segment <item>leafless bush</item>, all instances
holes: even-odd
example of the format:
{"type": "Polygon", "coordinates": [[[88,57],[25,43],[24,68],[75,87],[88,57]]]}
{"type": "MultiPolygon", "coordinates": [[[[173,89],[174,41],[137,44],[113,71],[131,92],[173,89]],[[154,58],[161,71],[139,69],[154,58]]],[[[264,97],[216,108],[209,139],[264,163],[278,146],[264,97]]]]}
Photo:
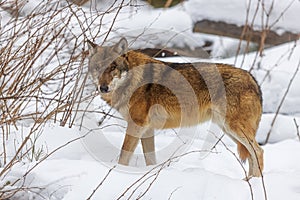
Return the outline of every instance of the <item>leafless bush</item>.
{"type": "MultiPolygon", "coordinates": [[[[246,54],[250,51],[250,47],[251,37],[253,36],[252,31],[256,29],[261,29],[260,40],[256,54],[254,61],[253,59],[252,65],[250,69],[250,73],[253,70],[259,58],[263,57],[263,53],[266,47],[268,47],[271,45],[266,44],[266,39],[268,35],[272,35],[270,33],[274,27],[288,11],[296,1],[294,0],[290,1],[287,5],[277,17],[271,21],[270,16],[274,13],[275,0],[271,1],[269,6],[267,6],[265,1],[261,0],[257,1],[257,4],[253,4],[253,1],[249,0],[247,6],[246,17],[243,30],[241,34],[239,43],[238,48],[236,54],[236,58],[241,52],[241,45],[243,40],[246,40],[247,44],[246,46],[246,50],[243,55],[244,57],[241,66],[243,65],[246,54]],[[261,23],[260,27],[255,27],[255,21],[259,19],[261,23]],[[255,10],[254,11],[253,15],[249,14],[251,9],[255,10]]],[[[288,29],[284,31],[289,31],[288,29]]],[[[299,33],[298,38],[299,40],[299,33]]]]}
{"type": "Polygon", "coordinates": [[[5,0],[7,1],[0,2],[0,8],[1,8],[6,11],[14,17],[19,17],[22,9],[23,7],[26,3],[26,1],[24,0],[5,0]]]}
{"type": "MultiPolygon", "coordinates": [[[[83,97],[83,92],[86,82],[86,56],[84,40],[92,35],[98,37],[108,33],[99,31],[100,23],[94,23],[99,22],[106,12],[91,11],[88,15],[82,9],[67,2],[57,1],[45,1],[33,8],[27,8],[26,12],[22,10],[26,1],[1,1],[0,7],[11,15],[11,19],[5,24],[1,24],[0,32],[0,125],[2,146],[0,159],[1,167],[0,176],[2,181],[16,163],[24,159],[39,160],[46,156],[42,149],[35,149],[35,142],[45,123],[49,121],[59,122],[61,126],[73,126],[75,118],[79,111],[78,106],[83,97]],[[14,156],[7,153],[7,146],[12,132],[19,131],[22,126],[28,126],[21,143],[16,145],[14,156]],[[94,30],[98,31],[92,34],[94,30]]],[[[7,198],[22,190],[26,189],[21,185],[8,183],[0,187],[0,199],[7,198]]]]}

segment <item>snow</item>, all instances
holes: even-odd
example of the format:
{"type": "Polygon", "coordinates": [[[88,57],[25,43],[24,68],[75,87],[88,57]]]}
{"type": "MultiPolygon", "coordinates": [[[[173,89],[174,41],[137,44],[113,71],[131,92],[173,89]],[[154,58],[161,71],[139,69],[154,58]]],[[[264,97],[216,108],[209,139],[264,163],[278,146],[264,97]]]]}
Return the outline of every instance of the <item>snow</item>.
{"type": "MultiPolygon", "coordinates": [[[[224,144],[220,143],[211,152],[207,152],[215,144],[217,137],[221,137],[222,133],[213,124],[207,123],[182,131],[185,132],[196,131],[197,135],[186,139],[189,143],[174,155],[184,155],[162,165],[145,167],[140,145],[130,167],[116,166],[119,152],[123,141],[126,124],[124,120],[111,118],[100,127],[96,124],[102,117],[98,114],[93,113],[84,115],[83,127],[79,127],[81,115],[72,128],[62,127],[57,123],[49,123],[44,125],[41,134],[34,136],[38,139],[34,147],[42,151],[38,160],[27,157],[14,165],[8,174],[0,179],[0,187],[21,177],[22,181],[18,185],[5,187],[5,189],[14,188],[22,185],[31,189],[17,193],[14,199],[62,199],[66,200],[87,199],[106,176],[108,175],[91,199],[116,199],[126,192],[121,199],[136,199],[146,191],[142,199],[230,199],[234,200],[250,199],[253,192],[253,199],[265,199],[264,186],[268,199],[273,200],[289,199],[294,200],[300,199],[300,158],[296,152],[300,152],[300,141],[297,136],[297,131],[294,119],[300,125],[300,79],[298,74],[292,84],[272,129],[269,142],[263,146],[265,162],[264,178],[252,178],[249,183],[243,180],[248,165],[237,162],[236,156],[236,145],[226,135],[222,140],[224,144]],[[23,180],[22,176],[29,170],[32,170],[23,180]],[[46,155],[50,155],[46,160],[38,161],[46,155]],[[213,130],[215,135],[210,134],[208,130],[213,130]]],[[[198,34],[193,34],[191,30],[193,21],[203,19],[222,20],[240,25],[244,24],[247,5],[251,2],[250,20],[252,17],[257,1],[242,1],[234,0],[226,1],[216,0],[211,2],[199,0],[189,0],[183,4],[169,9],[152,10],[149,6],[142,6],[139,11],[136,7],[134,12],[125,8],[116,22],[116,27],[110,36],[113,41],[124,35],[131,40],[130,46],[135,48],[146,47],[152,47],[158,44],[181,47],[188,46],[194,48],[202,45],[204,38],[211,37],[198,34]],[[137,41],[133,41],[133,37],[144,32],[137,41]]],[[[257,135],[257,139],[260,143],[264,143],[279,104],[299,63],[300,47],[299,42],[285,44],[265,50],[263,57],[256,58],[256,52],[225,59],[214,58],[211,62],[219,62],[233,64],[246,70],[253,66],[252,74],[256,77],[263,91],[264,107],[264,112],[257,135]]],[[[277,30],[282,29],[299,32],[300,26],[294,20],[299,18],[300,1],[274,1],[274,7],[270,17],[270,24],[279,17],[279,22],[271,28],[277,30]],[[281,13],[291,2],[292,6],[280,17],[281,13]]],[[[177,146],[178,138],[173,130],[156,131],[158,160],[162,163],[171,156],[174,150],[167,148],[177,146]]],[[[7,141],[7,153],[10,159],[22,141],[30,131],[32,120],[18,122],[19,130],[11,129],[11,134],[7,141]]],[[[81,38],[81,31],[75,18],[69,26],[74,26],[71,32],[81,38]]],[[[31,0],[24,8],[23,13],[30,13],[39,1],[31,0]]],[[[9,21],[9,14],[4,10],[0,10],[1,27],[9,21]]],[[[198,61],[198,58],[187,58],[179,57],[168,59],[174,62],[198,61]]],[[[98,96],[89,109],[99,110],[97,105],[103,103],[98,96]]],[[[225,41],[226,50],[232,50],[237,41],[225,41]]],[[[106,29],[109,27],[113,14],[109,14],[104,20],[106,29]]],[[[55,63],[51,62],[43,71],[47,73],[55,68],[55,63]]],[[[258,16],[255,23],[258,28],[262,25],[258,16]]],[[[267,10],[273,1],[264,1],[267,10]]],[[[93,26],[87,36],[97,31],[93,26]]],[[[20,38],[20,43],[26,40],[26,34],[20,38]]],[[[88,5],[83,11],[89,13],[88,5]]],[[[68,49],[72,48],[73,44],[68,44],[68,49]]],[[[96,40],[101,41],[104,37],[100,37],[96,40]]],[[[93,89],[87,88],[88,93],[93,89]]],[[[55,44],[49,48],[56,48],[55,44]]],[[[2,31],[9,28],[5,26],[2,31]]]]}

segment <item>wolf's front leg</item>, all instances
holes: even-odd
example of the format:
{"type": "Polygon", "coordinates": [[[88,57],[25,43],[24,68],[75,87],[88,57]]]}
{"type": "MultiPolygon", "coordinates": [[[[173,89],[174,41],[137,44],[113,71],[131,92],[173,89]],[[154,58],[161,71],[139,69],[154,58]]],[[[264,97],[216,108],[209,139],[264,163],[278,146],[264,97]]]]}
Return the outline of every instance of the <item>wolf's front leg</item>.
{"type": "Polygon", "coordinates": [[[154,135],[154,130],[151,128],[149,128],[143,135],[141,139],[142,146],[145,159],[146,163],[146,165],[152,165],[156,164],[155,148],[154,135]]]}
{"type": "Polygon", "coordinates": [[[124,138],[122,149],[119,160],[119,164],[126,165],[128,165],[133,154],[135,150],[140,139],[145,131],[145,128],[140,127],[136,125],[133,123],[128,123],[128,127],[127,127],[125,139],[124,138]]]}

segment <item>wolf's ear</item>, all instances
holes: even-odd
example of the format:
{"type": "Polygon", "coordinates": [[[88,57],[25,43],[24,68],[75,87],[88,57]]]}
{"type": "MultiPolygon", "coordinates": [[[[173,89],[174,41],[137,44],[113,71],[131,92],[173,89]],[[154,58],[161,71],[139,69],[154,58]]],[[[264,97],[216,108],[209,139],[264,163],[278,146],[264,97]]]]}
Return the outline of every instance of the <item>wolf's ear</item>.
{"type": "Polygon", "coordinates": [[[119,42],[114,46],[114,50],[119,54],[121,55],[122,54],[126,53],[128,50],[128,44],[127,40],[123,37],[124,38],[121,38],[119,42]]]}
{"type": "Polygon", "coordinates": [[[97,51],[97,49],[98,45],[94,43],[89,40],[87,40],[89,50],[89,54],[90,56],[96,53],[97,51]]]}

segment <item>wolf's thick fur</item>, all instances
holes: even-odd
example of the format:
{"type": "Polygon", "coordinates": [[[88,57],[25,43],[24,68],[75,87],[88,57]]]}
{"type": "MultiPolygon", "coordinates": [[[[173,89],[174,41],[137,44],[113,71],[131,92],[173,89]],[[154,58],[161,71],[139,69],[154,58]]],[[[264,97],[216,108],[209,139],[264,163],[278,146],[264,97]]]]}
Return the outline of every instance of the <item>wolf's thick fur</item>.
{"type": "Polygon", "coordinates": [[[98,88],[102,98],[111,106],[120,112],[128,124],[119,160],[120,164],[128,165],[131,157],[139,141],[141,141],[147,166],[155,163],[154,129],[160,129],[192,126],[211,119],[216,124],[237,143],[238,150],[241,160],[249,160],[249,176],[260,176],[263,169],[263,151],[255,140],[255,135],[262,115],[262,101],[260,89],[253,77],[247,71],[225,64],[199,63],[185,64],[162,62],[136,51],[127,51],[127,41],[123,38],[116,45],[103,47],[89,42],[89,72],[98,88]]]}

